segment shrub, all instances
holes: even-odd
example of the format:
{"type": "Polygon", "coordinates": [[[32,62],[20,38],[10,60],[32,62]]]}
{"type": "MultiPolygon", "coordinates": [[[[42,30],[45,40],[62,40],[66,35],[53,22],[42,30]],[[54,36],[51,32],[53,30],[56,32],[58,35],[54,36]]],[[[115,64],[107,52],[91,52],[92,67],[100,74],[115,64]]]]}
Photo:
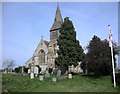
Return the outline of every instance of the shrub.
{"type": "Polygon", "coordinates": [[[120,72],[118,73],[116,73],[116,81],[117,85],[119,85],[120,87],[120,72]]]}

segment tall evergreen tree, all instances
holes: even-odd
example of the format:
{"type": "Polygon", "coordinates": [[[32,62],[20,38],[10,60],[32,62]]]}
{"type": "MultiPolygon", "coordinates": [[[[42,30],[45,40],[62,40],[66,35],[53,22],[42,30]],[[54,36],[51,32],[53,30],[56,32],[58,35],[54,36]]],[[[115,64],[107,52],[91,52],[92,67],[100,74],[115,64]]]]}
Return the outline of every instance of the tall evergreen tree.
{"type": "MultiPolygon", "coordinates": [[[[86,55],[87,63],[88,72],[93,72],[95,76],[109,75],[112,71],[111,55],[109,44],[110,43],[106,40],[101,40],[99,37],[95,36],[94,36],[90,42],[87,48],[88,50],[87,57],[86,55]]],[[[114,50],[114,61],[115,59],[115,54],[116,54],[114,50]]]]}
{"type": "Polygon", "coordinates": [[[71,22],[67,16],[64,20],[64,21],[59,31],[60,33],[60,35],[57,42],[58,42],[59,49],[58,52],[58,56],[55,60],[56,65],[63,67],[67,67],[68,65],[72,65],[72,64],[76,66],[78,63],[79,62],[82,60],[83,56],[83,50],[79,43],[79,42],[76,38],[76,32],[74,27],[72,21],[71,22]]]}

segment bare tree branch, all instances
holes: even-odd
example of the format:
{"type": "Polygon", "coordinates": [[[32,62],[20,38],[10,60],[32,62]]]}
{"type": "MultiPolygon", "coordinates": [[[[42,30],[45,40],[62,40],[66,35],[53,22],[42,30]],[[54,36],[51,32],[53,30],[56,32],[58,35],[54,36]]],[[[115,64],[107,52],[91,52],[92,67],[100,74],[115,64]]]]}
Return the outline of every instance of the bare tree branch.
{"type": "Polygon", "coordinates": [[[9,69],[13,69],[13,68],[15,65],[15,61],[10,59],[6,59],[3,63],[2,66],[3,68],[9,70],[9,69]]]}

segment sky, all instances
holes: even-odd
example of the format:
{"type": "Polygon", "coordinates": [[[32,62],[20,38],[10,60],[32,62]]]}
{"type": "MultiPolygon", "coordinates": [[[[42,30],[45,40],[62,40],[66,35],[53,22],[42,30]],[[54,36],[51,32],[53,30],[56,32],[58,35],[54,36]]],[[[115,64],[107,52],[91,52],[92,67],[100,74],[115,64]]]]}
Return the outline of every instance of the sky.
{"type": "MultiPolygon", "coordinates": [[[[2,62],[6,60],[7,59],[11,59],[15,61],[16,65],[17,66],[21,66],[25,65],[26,61],[32,56],[42,36],[43,36],[43,39],[49,41],[50,39],[50,35],[49,31],[53,23],[55,16],[55,15],[57,4],[56,2],[13,2],[3,2],[2,7],[2,62]]],[[[100,37],[102,39],[108,39],[108,33],[109,33],[108,29],[108,25],[111,25],[111,27],[113,34],[113,40],[117,42],[118,44],[118,6],[117,2],[101,2],[103,3],[97,2],[85,2],[87,3],[79,2],[59,2],[59,5],[62,16],[62,18],[68,17],[72,21],[75,28],[75,30],[77,34],[77,38],[84,49],[87,45],[88,45],[93,36],[96,35],[100,37]]]]}

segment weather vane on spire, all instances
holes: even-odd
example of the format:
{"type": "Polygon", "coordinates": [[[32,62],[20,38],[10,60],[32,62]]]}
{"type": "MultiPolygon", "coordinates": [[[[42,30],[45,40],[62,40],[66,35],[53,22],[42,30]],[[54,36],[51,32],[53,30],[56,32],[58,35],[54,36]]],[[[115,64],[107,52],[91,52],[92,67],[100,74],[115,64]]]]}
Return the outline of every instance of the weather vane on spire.
{"type": "Polygon", "coordinates": [[[41,36],[42,41],[43,40],[43,36],[41,36]]]}
{"type": "Polygon", "coordinates": [[[59,2],[57,2],[57,8],[59,6],[59,2]]]}

